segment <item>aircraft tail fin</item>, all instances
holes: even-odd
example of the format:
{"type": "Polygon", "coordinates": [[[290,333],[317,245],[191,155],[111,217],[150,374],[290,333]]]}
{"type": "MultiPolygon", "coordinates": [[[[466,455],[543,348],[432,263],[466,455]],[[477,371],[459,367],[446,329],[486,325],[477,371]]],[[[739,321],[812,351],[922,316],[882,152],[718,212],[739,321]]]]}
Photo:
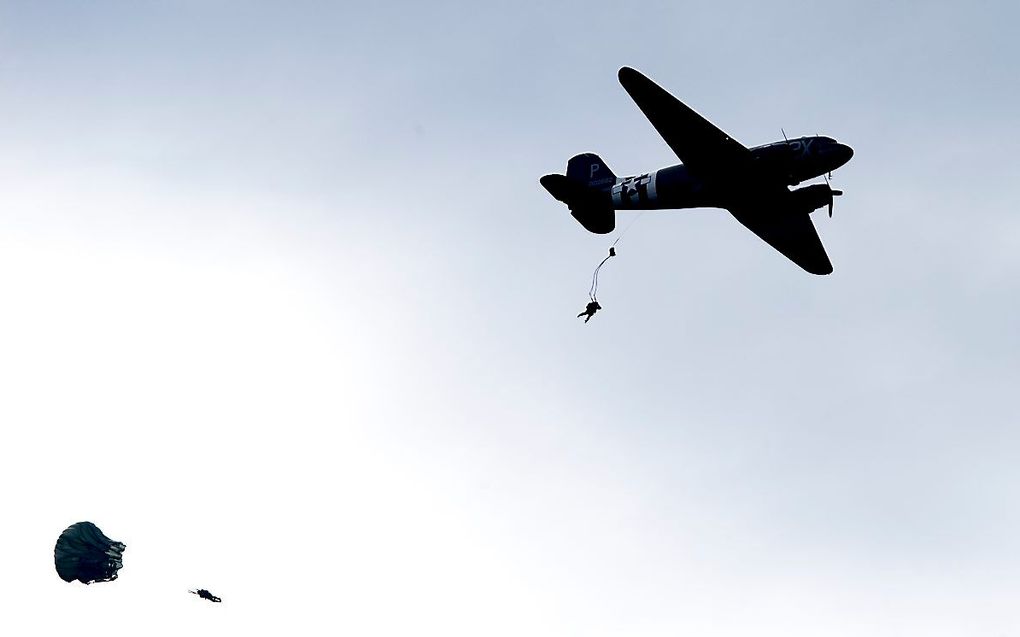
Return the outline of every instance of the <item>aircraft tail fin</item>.
{"type": "Polygon", "coordinates": [[[615,211],[612,205],[611,190],[617,178],[596,154],[586,153],[571,158],[568,163],[566,175],[552,174],[542,177],[540,181],[544,188],[556,199],[568,205],[572,216],[584,227],[592,233],[605,234],[612,232],[615,228],[615,211]]]}
{"type": "Polygon", "coordinates": [[[610,191],[616,180],[616,176],[601,158],[593,153],[585,153],[574,156],[568,161],[566,175],[569,178],[588,187],[603,191],[610,191]]]}

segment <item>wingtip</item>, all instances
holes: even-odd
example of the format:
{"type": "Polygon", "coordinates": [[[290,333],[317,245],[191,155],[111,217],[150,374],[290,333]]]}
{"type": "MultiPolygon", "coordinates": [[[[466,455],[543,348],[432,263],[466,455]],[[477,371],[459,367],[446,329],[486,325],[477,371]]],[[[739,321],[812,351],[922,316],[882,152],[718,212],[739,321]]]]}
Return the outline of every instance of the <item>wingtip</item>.
{"type": "Polygon", "coordinates": [[[632,68],[627,66],[624,66],[619,69],[618,74],[618,78],[621,83],[626,83],[630,79],[637,77],[642,75],[639,72],[632,68]]]}
{"type": "Polygon", "coordinates": [[[569,204],[570,199],[571,185],[567,177],[559,174],[548,174],[540,178],[540,183],[545,190],[558,201],[569,204]]]}
{"type": "Polygon", "coordinates": [[[565,177],[559,174],[548,174],[540,177],[540,184],[547,190],[551,191],[559,184],[560,184],[565,177]]]}

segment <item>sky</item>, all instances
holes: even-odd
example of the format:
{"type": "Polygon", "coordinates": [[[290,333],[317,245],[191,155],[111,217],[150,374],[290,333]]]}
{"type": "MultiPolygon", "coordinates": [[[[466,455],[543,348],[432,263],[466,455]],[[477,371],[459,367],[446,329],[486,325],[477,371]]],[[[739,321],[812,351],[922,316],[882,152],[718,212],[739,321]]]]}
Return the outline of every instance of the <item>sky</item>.
{"type": "Polygon", "coordinates": [[[513,635],[1002,636],[1020,633],[1020,436],[1017,425],[1020,196],[1016,188],[1020,50],[1014,32],[1020,9],[1013,2],[474,2],[0,1],[0,478],[6,486],[0,539],[7,550],[0,632],[23,635],[513,635]],[[591,273],[617,236],[590,236],[537,183],[579,152],[597,152],[619,176],[677,162],[615,79],[623,65],[638,68],[747,146],[800,135],[826,134],[856,149],[832,183],[845,191],[832,217],[812,216],[836,271],[828,277],[807,275],[718,210],[646,213],[629,228],[600,277],[601,312],[586,326],[574,317],[586,302],[591,273]],[[82,519],[128,545],[118,581],[88,586],[61,582],[53,570],[53,544],[63,528],[82,519]],[[225,600],[214,606],[186,593],[201,586],[225,600]]]}

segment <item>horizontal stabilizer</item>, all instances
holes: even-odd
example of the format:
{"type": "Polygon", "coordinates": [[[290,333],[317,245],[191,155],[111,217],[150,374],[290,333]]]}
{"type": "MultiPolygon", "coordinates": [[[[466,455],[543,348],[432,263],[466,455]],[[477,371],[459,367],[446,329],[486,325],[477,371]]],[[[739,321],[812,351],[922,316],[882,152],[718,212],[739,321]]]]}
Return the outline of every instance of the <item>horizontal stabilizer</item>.
{"type": "Polygon", "coordinates": [[[570,205],[574,202],[581,202],[590,196],[589,190],[585,185],[560,174],[551,174],[543,176],[540,180],[540,183],[554,198],[566,204],[570,205]]]}
{"type": "Polygon", "coordinates": [[[542,177],[539,182],[554,198],[568,205],[572,215],[583,226],[592,233],[605,234],[612,232],[615,228],[615,213],[609,193],[589,187],[564,175],[550,174],[542,177]]]}

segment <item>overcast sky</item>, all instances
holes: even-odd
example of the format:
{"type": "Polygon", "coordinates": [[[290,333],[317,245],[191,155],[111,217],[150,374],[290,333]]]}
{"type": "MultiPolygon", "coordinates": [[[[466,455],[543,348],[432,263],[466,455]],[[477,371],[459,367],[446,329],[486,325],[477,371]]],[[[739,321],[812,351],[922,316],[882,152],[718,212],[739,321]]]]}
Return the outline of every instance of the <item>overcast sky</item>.
{"type": "Polygon", "coordinates": [[[480,2],[0,1],[0,445],[5,561],[0,632],[12,635],[311,635],[835,637],[1002,636],[1020,633],[1020,436],[1018,430],[1020,234],[1017,6],[1014,2],[480,2]],[[586,326],[574,317],[585,305],[592,270],[615,237],[590,236],[537,183],[577,152],[596,151],[619,176],[677,162],[615,79],[621,65],[640,69],[747,146],[817,132],[850,144],[857,154],[833,179],[844,191],[832,218],[813,216],[836,272],[809,276],[718,210],[647,213],[634,224],[601,274],[601,312],[586,326]],[[67,524],[88,519],[127,546],[120,580],[86,587],[62,582],[53,570],[53,543],[67,524]],[[225,599],[215,606],[185,593],[200,586],[225,599]]]}

